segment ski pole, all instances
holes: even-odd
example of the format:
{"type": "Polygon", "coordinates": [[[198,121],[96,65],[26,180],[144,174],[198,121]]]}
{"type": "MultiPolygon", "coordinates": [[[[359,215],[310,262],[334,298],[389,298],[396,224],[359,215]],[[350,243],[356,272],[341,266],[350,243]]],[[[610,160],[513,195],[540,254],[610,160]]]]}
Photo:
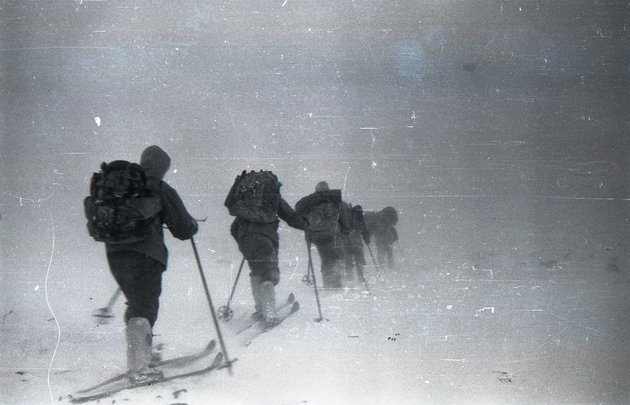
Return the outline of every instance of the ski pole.
{"type": "Polygon", "coordinates": [[[307,241],[307,247],[309,250],[308,255],[309,253],[309,263],[307,267],[307,271],[305,275],[303,276],[301,281],[305,284],[307,285],[311,285],[312,283],[311,279],[310,278],[310,268],[311,264],[310,257],[310,248],[307,241]]]}
{"type": "Polygon", "coordinates": [[[108,302],[106,308],[111,311],[115,303],[122,292],[120,288],[117,288],[116,290],[108,302]]]}
{"type": "Polygon", "coordinates": [[[317,305],[319,314],[319,318],[314,319],[316,322],[320,322],[324,320],[322,313],[320,301],[317,286],[316,279],[314,271],[314,267],[312,261],[311,246],[311,242],[307,240],[307,247],[308,251],[309,265],[308,265],[312,278],[317,305]]]}
{"type": "Polygon", "coordinates": [[[97,319],[97,323],[103,325],[108,324],[110,318],[113,318],[112,309],[122,292],[120,288],[117,288],[105,307],[96,310],[93,315],[97,319]]]}
{"type": "Polygon", "coordinates": [[[230,307],[230,304],[232,299],[244,265],[245,258],[244,256],[240,264],[238,272],[231,291],[230,296],[228,300],[227,305],[219,307],[218,311],[218,315],[219,319],[223,319],[223,320],[227,321],[231,320],[233,316],[233,312],[230,307]]]}
{"type": "Polygon", "coordinates": [[[360,265],[356,265],[357,272],[367,291],[369,293],[371,292],[368,285],[367,280],[365,279],[362,267],[360,265]]]}
{"type": "Polygon", "coordinates": [[[371,257],[375,267],[378,274],[380,274],[380,271],[373,254],[371,248],[369,244],[366,244],[371,257]]]}
{"type": "Polygon", "coordinates": [[[195,239],[191,237],[191,243],[197,263],[202,282],[208,302],[213,320],[214,324],[221,347],[230,375],[232,375],[232,360],[229,359],[224,340],[222,336],[219,324],[215,313],[206,279],[203,271],[199,254],[197,250],[195,239]]]}

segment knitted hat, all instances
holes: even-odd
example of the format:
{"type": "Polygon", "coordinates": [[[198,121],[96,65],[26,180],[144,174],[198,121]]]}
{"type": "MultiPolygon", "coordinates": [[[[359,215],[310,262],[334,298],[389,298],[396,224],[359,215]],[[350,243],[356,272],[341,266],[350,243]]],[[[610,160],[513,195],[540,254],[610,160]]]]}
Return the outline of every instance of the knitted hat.
{"type": "Polygon", "coordinates": [[[316,185],[315,190],[317,192],[329,191],[329,186],[327,182],[325,181],[321,181],[316,185]]]}
{"type": "Polygon", "coordinates": [[[148,147],[142,152],[140,164],[147,176],[155,177],[161,179],[164,177],[170,166],[171,159],[166,152],[156,145],[153,145],[148,147]]]}

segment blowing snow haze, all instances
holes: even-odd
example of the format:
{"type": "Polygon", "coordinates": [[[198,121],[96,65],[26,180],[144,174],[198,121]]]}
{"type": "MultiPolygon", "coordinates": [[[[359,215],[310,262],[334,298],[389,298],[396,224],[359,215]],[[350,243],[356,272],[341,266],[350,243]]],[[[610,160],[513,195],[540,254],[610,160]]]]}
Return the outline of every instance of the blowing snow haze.
{"type": "MultiPolygon", "coordinates": [[[[227,345],[236,361],[233,378],[222,372],[168,387],[134,391],[112,399],[137,403],[173,403],[176,388],[189,391],[180,401],[199,404],[210,398],[227,404],[328,403],[628,403],[628,299],[628,136],[630,60],[627,1],[315,1],[86,1],[47,2],[37,1],[0,3],[0,124],[2,161],[0,165],[0,403],[49,404],[124,369],[123,300],[118,301],[111,325],[96,327],[91,312],[107,303],[116,289],[102,247],[88,236],[82,204],[92,175],[103,162],[122,159],[138,162],[145,147],[158,144],[173,160],[164,180],[177,189],[191,215],[206,219],[196,237],[216,306],[225,304],[242,257],[229,233],[231,218],[222,202],[241,170],[272,170],[282,182],[282,197],[293,205],[324,179],[332,189],[343,189],[343,199],[370,211],[393,205],[399,214],[395,270],[377,273],[368,255],[366,273],[371,293],[322,291],[321,307],[329,323],[313,323],[317,308],[312,287],[301,284],[308,259],[302,232],[281,225],[279,298],[294,292],[302,308],[279,326],[244,348],[224,323],[227,345]]],[[[171,239],[167,239],[170,256],[155,333],[173,357],[196,351],[215,335],[190,245],[171,239]]],[[[251,313],[249,286],[242,282],[233,301],[235,314],[251,313]]]]}

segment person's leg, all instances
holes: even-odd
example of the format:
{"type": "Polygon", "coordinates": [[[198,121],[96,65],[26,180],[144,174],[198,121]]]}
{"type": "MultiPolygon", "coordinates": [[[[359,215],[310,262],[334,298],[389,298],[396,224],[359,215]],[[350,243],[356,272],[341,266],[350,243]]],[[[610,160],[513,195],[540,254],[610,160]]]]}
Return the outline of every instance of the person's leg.
{"type": "Polygon", "coordinates": [[[390,269],[394,267],[394,261],[393,250],[393,246],[391,245],[387,245],[386,250],[386,252],[387,262],[390,269]]]}
{"type": "Polygon", "coordinates": [[[353,248],[350,244],[344,247],[344,280],[348,282],[352,282],[354,278],[353,275],[354,274],[355,260],[353,248]]]}
{"type": "Polygon", "coordinates": [[[344,273],[345,273],[344,265],[345,257],[345,253],[344,246],[337,244],[332,247],[331,251],[333,258],[332,274],[333,280],[333,287],[339,288],[343,287],[341,281],[344,273]]]}
{"type": "Polygon", "coordinates": [[[384,265],[386,261],[386,248],[383,244],[379,243],[376,244],[377,256],[377,261],[380,266],[384,265]]]}
{"type": "Polygon", "coordinates": [[[166,267],[163,264],[150,257],[138,252],[127,251],[125,252],[118,252],[108,256],[111,271],[124,294],[127,300],[127,308],[125,314],[125,321],[135,317],[146,318],[152,327],[157,319],[159,308],[159,298],[161,294],[161,290],[162,274],[166,267]]]}
{"type": "Polygon", "coordinates": [[[261,277],[251,273],[249,274],[250,280],[251,290],[254,301],[254,313],[252,314],[252,318],[258,321],[264,319],[263,312],[263,298],[261,294],[261,277]]]}
{"type": "Polygon", "coordinates": [[[278,265],[278,250],[272,240],[262,235],[251,235],[243,237],[239,241],[239,247],[247,260],[250,268],[250,277],[255,304],[255,314],[261,314],[265,321],[269,323],[274,323],[277,319],[275,293],[274,286],[279,283],[280,276],[278,265]]]}
{"type": "Polygon", "coordinates": [[[161,293],[161,284],[162,274],[165,268],[163,264],[141,253],[128,251],[108,255],[111,271],[124,294],[127,299],[127,308],[125,314],[127,345],[127,364],[131,379],[136,382],[160,378],[161,374],[148,369],[152,354],[152,328],[157,319],[159,307],[159,297],[161,293]]]}
{"type": "Polygon", "coordinates": [[[339,257],[334,248],[332,247],[330,242],[318,242],[317,247],[321,263],[321,270],[323,285],[326,288],[336,288],[340,287],[340,276],[336,267],[339,257]]]}

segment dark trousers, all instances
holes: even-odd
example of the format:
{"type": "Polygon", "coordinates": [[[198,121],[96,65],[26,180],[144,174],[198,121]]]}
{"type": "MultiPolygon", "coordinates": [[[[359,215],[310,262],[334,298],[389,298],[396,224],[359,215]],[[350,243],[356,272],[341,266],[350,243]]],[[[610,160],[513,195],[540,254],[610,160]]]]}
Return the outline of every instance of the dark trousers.
{"type": "Polygon", "coordinates": [[[394,265],[393,250],[393,246],[390,244],[377,244],[377,256],[379,264],[383,265],[387,264],[391,269],[394,265]]]}
{"type": "Polygon", "coordinates": [[[247,261],[250,269],[250,277],[254,276],[259,277],[261,282],[272,281],[274,285],[277,285],[280,279],[280,274],[278,264],[278,249],[271,239],[261,234],[253,234],[240,237],[237,241],[239,249],[247,261]]]}
{"type": "Polygon", "coordinates": [[[161,291],[162,274],[165,269],[165,265],[145,254],[133,251],[118,251],[107,254],[111,272],[127,300],[127,308],[125,314],[125,321],[135,317],[147,318],[152,328],[157,319],[159,308],[159,298],[161,291]]]}
{"type": "Polygon", "coordinates": [[[308,240],[314,244],[317,248],[321,263],[321,271],[324,287],[337,288],[341,288],[341,277],[345,263],[345,259],[344,242],[339,235],[326,236],[314,235],[309,235],[308,240]]]}
{"type": "Polygon", "coordinates": [[[364,244],[363,239],[360,233],[354,230],[352,230],[347,236],[347,241],[345,245],[345,275],[348,280],[353,280],[355,269],[357,270],[357,275],[362,270],[366,263],[364,252],[364,244]]]}

